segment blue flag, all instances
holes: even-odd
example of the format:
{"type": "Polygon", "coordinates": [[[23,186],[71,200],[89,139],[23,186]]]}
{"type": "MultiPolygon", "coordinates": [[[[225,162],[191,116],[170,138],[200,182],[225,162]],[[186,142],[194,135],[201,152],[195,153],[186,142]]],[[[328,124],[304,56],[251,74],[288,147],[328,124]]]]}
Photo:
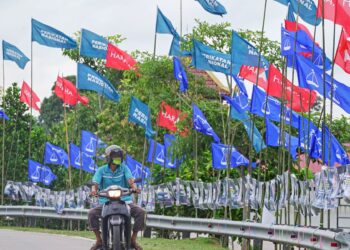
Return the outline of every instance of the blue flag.
{"type": "MultiPolygon", "coordinates": [[[[315,90],[321,94],[319,95],[323,95],[323,71],[314,65],[309,61],[301,56],[297,56],[296,63],[299,82],[299,86],[313,90],[315,90]]],[[[333,78],[333,101],[340,107],[345,111],[350,114],[350,101],[349,97],[350,93],[350,87],[338,81],[333,78]]],[[[326,97],[330,100],[332,96],[331,92],[332,82],[332,78],[330,75],[326,74],[325,82],[326,86],[326,97]]]]}
{"type": "Polygon", "coordinates": [[[81,133],[81,151],[88,155],[92,157],[96,155],[96,150],[98,146],[98,137],[93,133],[88,131],[82,130],[81,133]]]}
{"type": "Polygon", "coordinates": [[[182,55],[180,45],[180,38],[176,36],[173,36],[172,42],[171,45],[169,52],[169,56],[180,57],[182,55]]]}
{"type": "Polygon", "coordinates": [[[276,1],[287,6],[289,2],[291,8],[294,13],[299,13],[299,16],[306,22],[312,25],[316,25],[320,24],[321,20],[320,18],[317,18],[317,8],[313,0],[307,0],[303,1],[297,0],[274,0],[276,1]]]}
{"type": "Polygon", "coordinates": [[[319,132],[318,133],[319,130],[317,126],[311,121],[304,117],[300,116],[299,119],[299,127],[298,131],[299,139],[299,146],[305,149],[308,154],[310,155],[310,153],[309,153],[314,142],[319,132]],[[309,137],[308,134],[308,130],[309,132],[309,137]]]}
{"type": "Polygon", "coordinates": [[[145,136],[150,137],[154,136],[155,132],[152,128],[150,113],[149,107],[138,99],[132,95],[129,111],[128,117],[128,121],[139,125],[145,129],[145,136]]]}
{"type": "MultiPolygon", "coordinates": [[[[220,144],[212,143],[211,152],[212,150],[212,165],[214,169],[226,169],[227,167],[227,159],[228,153],[230,149],[230,146],[222,144],[220,144]]],[[[248,166],[249,164],[249,160],[243,155],[236,150],[234,146],[231,146],[231,156],[230,163],[231,167],[244,166],[248,166]]],[[[255,164],[252,165],[255,166],[255,164]]]]}
{"type": "Polygon", "coordinates": [[[113,101],[118,102],[120,98],[119,94],[115,88],[109,81],[109,80],[104,77],[86,65],[84,64],[78,63],[78,68],[77,87],[78,89],[89,90],[94,91],[104,96],[113,101]]]}
{"type": "Polygon", "coordinates": [[[63,149],[48,142],[46,142],[45,147],[44,164],[64,165],[64,166],[68,168],[68,156],[64,149],[63,149]]]}
{"type": "Polygon", "coordinates": [[[243,121],[243,124],[248,136],[249,140],[251,141],[253,140],[253,145],[254,148],[257,153],[266,148],[263,138],[260,132],[259,131],[253,123],[251,119],[245,121],[243,121]],[[252,140],[252,132],[253,134],[253,138],[252,140]],[[252,129],[252,125],[253,127],[252,129]]]}
{"type": "Polygon", "coordinates": [[[296,22],[296,21],[292,7],[289,5],[288,7],[288,11],[287,20],[292,22],[296,22]]]}
{"type": "Polygon", "coordinates": [[[238,76],[233,76],[233,78],[240,91],[239,92],[239,93],[234,94],[233,99],[234,103],[240,106],[239,107],[239,108],[245,111],[248,111],[249,107],[249,105],[248,94],[244,84],[243,80],[237,77],[238,76]]]}
{"type": "Polygon", "coordinates": [[[186,92],[188,89],[188,82],[186,73],[183,67],[179,58],[175,57],[173,57],[174,76],[178,81],[179,79],[180,85],[180,92],[186,92]]]}
{"type": "Polygon", "coordinates": [[[220,142],[220,139],[215,132],[200,109],[194,104],[192,104],[193,114],[193,128],[198,131],[206,135],[212,136],[215,142],[220,142]]]}
{"type": "Polygon", "coordinates": [[[231,56],[213,49],[194,39],[193,40],[193,52],[191,65],[198,69],[211,71],[220,72],[228,75],[232,74],[237,75],[240,70],[240,65],[233,64],[232,69],[232,73],[230,68],[231,66],[231,56]]]}
{"type": "Polygon", "coordinates": [[[81,33],[80,54],[82,56],[92,57],[95,58],[106,59],[108,43],[107,39],[97,34],[85,29],[82,29],[81,33]]]}
{"type": "Polygon", "coordinates": [[[76,145],[72,143],[70,143],[70,163],[74,168],[81,169],[85,171],[90,173],[94,173],[97,168],[92,156],[88,155],[80,150],[82,149],[76,145]]]}
{"type": "Polygon", "coordinates": [[[163,14],[159,8],[157,8],[157,12],[156,29],[156,33],[168,34],[172,34],[173,36],[180,37],[179,35],[173,26],[170,20],[163,14]]]}
{"type": "Polygon", "coordinates": [[[76,41],[62,32],[53,28],[34,19],[32,19],[32,41],[35,41],[42,45],[50,47],[59,48],[69,49],[73,49],[77,47],[77,45],[76,41]]]}
{"type": "Polygon", "coordinates": [[[142,172],[142,164],[134,159],[129,155],[127,155],[126,158],[126,164],[130,170],[134,179],[138,178],[142,178],[142,180],[149,179],[151,176],[150,169],[147,167],[145,165],[142,172]],[[143,175],[142,173],[143,171],[143,175]]]}
{"type": "Polygon", "coordinates": [[[25,56],[25,54],[15,46],[3,40],[2,42],[3,54],[3,60],[9,60],[14,62],[22,69],[24,69],[26,65],[29,60],[29,58],[25,56]]]}
{"type": "MultiPolygon", "coordinates": [[[[280,136],[280,131],[278,127],[267,119],[266,120],[266,145],[276,147],[280,146],[281,141],[280,136]]],[[[284,132],[285,139],[285,143],[284,147],[288,150],[294,160],[296,160],[297,156],[297,150],[299,146],[299,140],[298,138],[294,136],[290,136],[287,132],[284,132]],[[289,140],[291,140],[290,147],[289,146],[289,140]]]]}
{"type": "Polygon", "coordinates": [[[176,168],[180,165],[180,161],[177,159],[173,159],[172,149],[171,147],[174,140],[175,142],[176,137],[173,135],[169,134],[165,134],[164,137],[165,155],[166,153],[165,163],[165,167],[168,168],[172,168],[172,169],[176,168]]]}
{"type": "Polygon", "coordinates": [[[52,181],[53,181],[58,178],[57,177],[51,170],[49,167],[41,165],[41,164],[37,162],[32,160],[28,160],[28,179],[31,181],[36,182],[40,182],[46,185],[50,185],[52,181]]]}
{"type": "Polygon", "coordinates": [[[197,0],[204,9],[208,12],[212,14],[219,15],[221,16],[227,13],[225,7],[216,0],[197,0]]]}
{"type": "Polygon", "coordinates": [[[154,157],[153,162],[162,166],[164,166],[165,162],[165,155],[166,157],[165,150],[165,146],[157,142],[157,143],[152,139],[150,139],[149,149],[147,157],[147,160],[148,162],[152,162],[153,154],[154,154],[154,157]],[[152,152],[154,152],[154,148],[155,149],[155,153],[152,152]],[[156,143],[156,145],[154,144],[156,143]]]}
{"type": "Polygon", "coordinates": [[[3,110],[0,110],[0,119],[11,120],[9,118],[3,110]]]}
{"type": "MultiPolygon", "coordinates": [[[[259,64],[259,54],[256,48],[247,41],[241,37],[234,31],[232,31],[231,42],[231,56],[233,64],[243,65],[256,66],[256,68],[259,64]]],[[[260,68],[264,68],[266,72],[269,68],[269,63],[268,61],[265,57],[261,55],[260,60],[260,68]]]]}
{"type": "MultiPolygon", "coordinates": [[[[266,117],[267,119],[275,121],[280,122],[280,118],[281,104],[278,100],[270,96],[268,96],[266,105],[266,93],[262,90],[255,86],[253,88],[253,95],[252,93],[250,112],[261,117],[264,117],[265,111],[265,106],[266,108],[266,117]]],[[[286,124],[291,124],[291,126],[298,129],[299,127],[299,119],[300,115],[299,115],[293,111],[293,112],[288,108],[286,106],[284,110],[285,114],[285,120],[286,124]],[[290,114],[292,114],[292,117],[290,117],[290,114]],[[292,123],[291,123],[291,119],[292,119],[292,123]]]]}

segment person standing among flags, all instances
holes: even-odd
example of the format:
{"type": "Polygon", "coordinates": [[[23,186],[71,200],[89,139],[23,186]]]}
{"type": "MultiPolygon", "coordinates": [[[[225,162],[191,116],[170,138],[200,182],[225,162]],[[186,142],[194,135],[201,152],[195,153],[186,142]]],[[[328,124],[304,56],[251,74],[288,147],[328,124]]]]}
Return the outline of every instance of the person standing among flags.
{"type": "MultiPolygon", "coordinates": [[[[91,194],[92,196],[96,196],[98,191],[105,189],[113,185],[117,185],[123,188],[130,188],[137,193],[141,193],[134,182],[134,179],[130,170],[124,163],[124,155],[122,149],[116,145],[112,145],[106,148],[105,153],[107,161],[107,164],[99,168],[96,172],[92,180],[93,184],[91,194]]],[[[136,250],[140,250],[144,249],[136,242],[138,232],[142,231],[145,226],[146,211],[137,205],[132,203],[132,196],[125,196],[121,199],[130,207],[130,214],[134,219],[134,224],[131,239],[131,247],[136,250]]],[[[99,220],[101,216],[103,204],[108,201],[107,198],[100,197],[99,200],[100,205],[95,208],[89,210],[88,215],[88,221],[90,229],[96,234],[96,243],[89,250],[96,250],[102,248],[102,240],[100,231],[99,220]]]]}

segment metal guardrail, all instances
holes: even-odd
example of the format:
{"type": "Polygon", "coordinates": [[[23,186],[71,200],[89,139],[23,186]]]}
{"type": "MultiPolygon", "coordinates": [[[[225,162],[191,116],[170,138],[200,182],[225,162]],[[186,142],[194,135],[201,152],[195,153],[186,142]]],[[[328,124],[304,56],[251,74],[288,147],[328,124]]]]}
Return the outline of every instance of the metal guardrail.
{"type": "MultiPolygon", "coordinates": [[[[219,235],[235,236],[252,239],[268,241],[313,249],[327,250],[330,249],[350,249],[350,234],[343,232],[336,232],[328,230],[323,230],[316,228],[298,227],[282,225],[266,225],[258,223],[235,221],[178,217],[162,216],[149,214],[147,217],[147,226],[153,228],[174,230],[175,231],[186,231],[219,235]]],[[[86,220],[88,209],[64,209],[62,214],[57,214],[53,208],[44,208],[33,206],[0,206],[0,216],[38,217],[43,218],[78,220],[86,220]]]]}

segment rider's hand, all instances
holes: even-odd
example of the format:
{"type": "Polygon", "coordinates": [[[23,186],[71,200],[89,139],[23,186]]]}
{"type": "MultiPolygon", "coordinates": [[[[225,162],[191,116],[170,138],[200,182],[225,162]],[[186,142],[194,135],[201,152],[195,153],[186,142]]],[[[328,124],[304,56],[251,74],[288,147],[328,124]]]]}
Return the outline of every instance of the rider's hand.
{"type": "Polygon", "coordinates": [[[141,193],[141,189],[139,188],[133,188],[133,192],[138,193],[136,194],[140,194],[141,193]]]}
{"type": "Polygon", "coordinates": [[[90,194],[90,195],[94,197],[97,196],[97,191],[96,190],[92,190],[90,194]]]}

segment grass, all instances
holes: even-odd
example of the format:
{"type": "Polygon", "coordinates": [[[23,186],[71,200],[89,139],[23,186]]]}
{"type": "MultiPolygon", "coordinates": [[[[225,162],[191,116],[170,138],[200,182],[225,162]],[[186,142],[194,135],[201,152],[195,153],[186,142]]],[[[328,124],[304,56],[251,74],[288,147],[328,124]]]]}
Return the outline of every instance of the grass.
{"type": "MultiPolygon", "coordinates": [[[[225,249],[220,246],[218,240],[211,238],[199,238],[193,239],[173,240],[157,238],[156,239],[140,238],[139,242],[145,250],[162,250],[166,249],[187,250],[221,250],[225,249]]],[[[43,233],[55,234],[71,236],[77,236],[92,239],[94,239],[94,235],[88,231],[72,231],[58,230],[38,228],[9,227],[3,226],[5,227],[0,227],[0,229],[8,229],[12,230],[32,232],[43,233]]]]}

